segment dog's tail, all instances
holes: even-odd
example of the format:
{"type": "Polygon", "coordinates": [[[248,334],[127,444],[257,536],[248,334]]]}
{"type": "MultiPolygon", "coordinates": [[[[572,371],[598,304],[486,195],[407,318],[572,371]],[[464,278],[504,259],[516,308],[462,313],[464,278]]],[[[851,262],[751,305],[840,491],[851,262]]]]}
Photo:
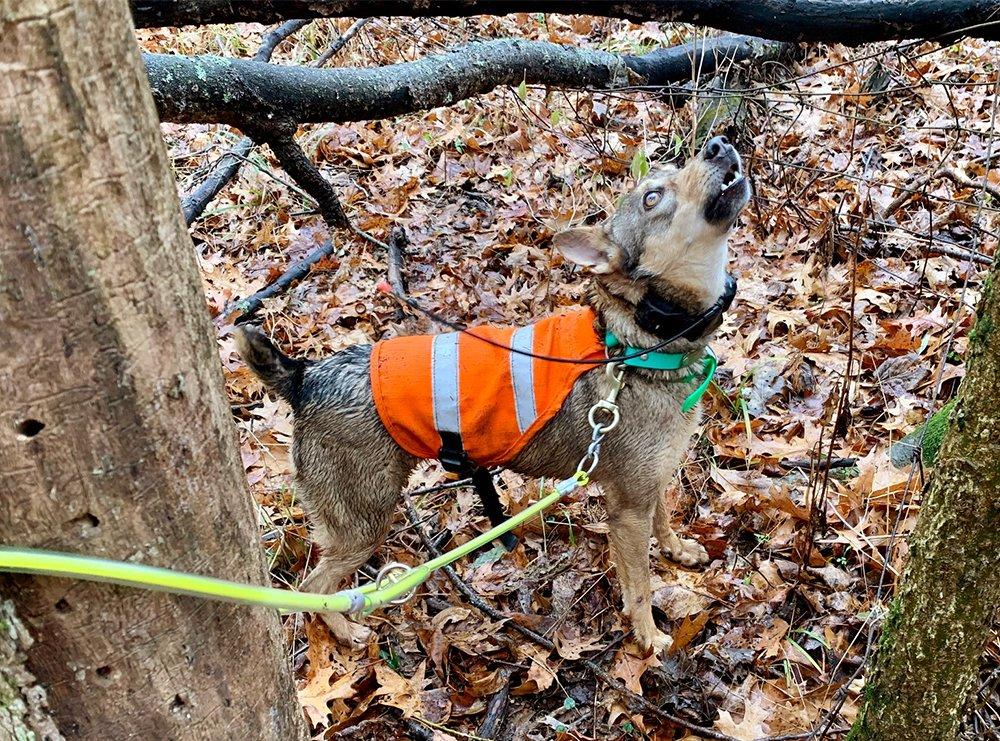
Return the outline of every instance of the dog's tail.
{"type": "Polygon", "coordinates": [[[260,328],[244,324],[236,328],[235,337],[238,349],[245,362],[264,383],[292,405],[293,409],[297,409],[301,390],[303,374],[307,362],[288,357],[277,348],[260,328]]]}

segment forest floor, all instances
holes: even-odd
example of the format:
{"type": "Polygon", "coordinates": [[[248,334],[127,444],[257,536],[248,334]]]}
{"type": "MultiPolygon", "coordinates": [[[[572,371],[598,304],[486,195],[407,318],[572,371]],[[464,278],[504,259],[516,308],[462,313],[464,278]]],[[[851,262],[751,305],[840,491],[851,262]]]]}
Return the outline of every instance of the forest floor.
{"type": "MultiPolygon", "coordinates": [[[[582,277],[548,249],[555,230],[606,214],[649,165],[684,158],[711,133],[727,133],[743,154],[755,193],[731,241],[731,270],[739,279],[738,297],[713,343],[722,369],[704,404],[703,426],[675,480],[680,530],[705,545],[713,561],[704,569],[681,568],[652,549],[656,621],[675,639],[672,651],[659,659],[644,657],[632,639],[608,556],[602,493],[591,486],[519,530],[521,545],[511,554],[490,550],[456,564],[457,575],[506,619],[484,616],[439,573],[407,605],[379,611],[364,621],[377,633],[364,652],[339,648],[316,617],[287,616],[284,633],[314,737],[471,739],[493,734],[492,715],[507,716],[498,738],[705,738],[698,726],[741,740],[814,731],[812,738],[840,738],[857,713],[863,664],[872,651],[919,507],[923,471],[891,467],[886,450],[954,394],[985,266],[968,254],[992,255],[996,247],[1000,180],[993,105],[1000,47],[974,40],[943,47],[933,43],[890,43],[854,48],[815,44],[798,60],[724,81],[693,79],[698,95],[678,109],[652,91],[566,92],[521,86],[393,120],[303,127],[297,138],[337,188],[354,223],[384,239],[393,225],[405,226],[411,244],[402,269],[412,298],[457,322],[525,323],[582,300],[582,277]],[[682,722],[672,723],[610,688],[582,663],[586,658],[682,722]],[[511,626],[526,626],[552,640],[554,649],[526,639],[511,626]]],[[[290,187],[269,151],[259,149],[192,228],[248,477],[275,583],[294,587],[315,562],[306,517],[290,486],[291,413],[242,366],[232,340],[232,304],[263,286],[328,236],[310,201],[290,187]]],[[[385,290],[386,254],[365,241],[337,232],[337,252],[261,312],[266,327],[288,352],[316,358],[356,343],[435,328],[404,313],[385,290]]],[[[367,67],[414,59],[473,38],[522,37],[630,53],[700,37],[692,27],[577,17],[521,15],[497,19],[372,19],[330,64],[367,67]]],[[[391,535],[362,578],[390,560],[416,564],[429,558],[417,527],[455,545],[489,527],[472,491],[461,487],[413,497],[421,522],[415,527],[400,506],[391,535]]],[[[147,50],[250,56],[266,28],[240,25],[142,31],[139,40],[147,50]]],[[[240,134],[222,126],[163,126],[181,192],[189,191],[240,134]]],[[[307,64],[323,51],[351,21],[314,21],[276,50],[275,64],[307,64]]],[[[503,473],[502,500],[511,513],[537,499],[542,483],[503,473]]],[[[993,738],[992,684],[986,680],[967,723],[974,738],[993,738]]],[[[441,483],[441,469],[428,463],[413,474],[411,490],[441,483]]],[[[984,679],[998,666],[997,646],[991,643],[984,679]]]]}

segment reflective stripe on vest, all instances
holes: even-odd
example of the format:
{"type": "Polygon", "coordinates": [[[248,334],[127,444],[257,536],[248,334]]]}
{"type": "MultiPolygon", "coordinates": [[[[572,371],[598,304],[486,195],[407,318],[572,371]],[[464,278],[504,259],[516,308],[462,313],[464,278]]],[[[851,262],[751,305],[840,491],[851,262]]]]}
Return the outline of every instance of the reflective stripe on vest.
{"type": "MultiPolygon", "coordinates": [[[[516,418],[519,432],[523,433],[527,431],[536,419],[535,394],[533,372],[533,358],[513,351],[510,355],[510,372],[513,386],[516,418]]],[[[533,326],[528,326],[517,330],[513,333],[510,346],[516,350],[531,352],[533,347],[533,326]]]]}
{"type": "Polygon", "coordinates": [[[434,421],[435,428],[439,431],[456,433],[461,436],[459,397],[458,333],[436,335],[433,339],[431,358],[432,394],[434,421]]]}
{"type": "Polygon", "coordinates": [[[500,465],[514,458],[534,435],[556,414],[578,378],[594,365],[554,363],[511,352],[507,347],[552,356],[586,359],[604,359],[604,346],[594,329],[595,315],[587,308],[550,317],[524,328],[481,326],[459,333],[401,337],[377,342],[371,353],[370,374],[373,396],[379,416],[390,435],[406,451],[419,458],[437,458],[442,452],[442,434],[460,437],[461,445],[471,461],[481,465],[500,465]],[[497,347],[476,338],[480,336],[502,345],[497,347]]]}

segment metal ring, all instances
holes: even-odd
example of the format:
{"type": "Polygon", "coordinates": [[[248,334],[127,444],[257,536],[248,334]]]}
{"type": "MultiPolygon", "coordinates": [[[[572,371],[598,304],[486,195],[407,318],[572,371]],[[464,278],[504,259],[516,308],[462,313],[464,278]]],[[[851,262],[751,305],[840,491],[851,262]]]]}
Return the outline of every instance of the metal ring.
{"type": "Polygon", "coordinates": [[[589,450],[580,461],[577,467],[577,471],[583,471],[589,476],[597,467],[599,460],[599,450],[589,450]],[[588,467],[584,467],[589,458],[592,461],[588,467]]]}
{"type": "Polygon", "coordinates": [[[618,406],[602,400],[592,406],[588,415],[588,421],[592,428],[599,431],[604,434],[615,428],[618,424],[620,420],[620,412],[618,406]],[[596,419],[596,415],[598,411],[603,411],[611,414],[611,421],[605,424],[599,423],[596,419]]]}
{"type": "MultiPolygon", "coordinates": [[[[375,583],[376,589],[381,589],[397,582],[401,578],[413,570],[411,566],[398,562],[388,562],[380,569],[375,578],[375,583]],[[392,575],[399,571],[399,575],[394,578],[392,575]]],[[[402,595],[392,600],[388,600],[388,604],[400,605],[405,603],[415,594],[417,587],[415,587],[402,595]]]]}

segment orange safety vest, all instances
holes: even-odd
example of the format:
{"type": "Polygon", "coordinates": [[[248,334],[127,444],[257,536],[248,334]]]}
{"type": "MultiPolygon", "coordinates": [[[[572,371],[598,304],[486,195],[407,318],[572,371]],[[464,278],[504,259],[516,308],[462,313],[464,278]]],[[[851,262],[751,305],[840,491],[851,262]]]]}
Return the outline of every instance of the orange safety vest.
{"type": "Polygon", "coordinates": [[[458,441],[471,461],[484,466],[501,465],[513,459],[559,410],[577,379],[595,365],[553,362],[512,352],[512,348],[547,356],[588,360],[604,360],[606,350],[595,329],[596,314],[588,307],[556,315],[522,328],[490,326],[479,326],[463,332],[400,337],[376,342],[371,353],[370,374],[374,400],[381,420],[397,444],[412,455],[422,458],[440,458],[445,437],[458,441]],[[500,343],[501,348],[483,341],[478,336],[500,343]]]}

